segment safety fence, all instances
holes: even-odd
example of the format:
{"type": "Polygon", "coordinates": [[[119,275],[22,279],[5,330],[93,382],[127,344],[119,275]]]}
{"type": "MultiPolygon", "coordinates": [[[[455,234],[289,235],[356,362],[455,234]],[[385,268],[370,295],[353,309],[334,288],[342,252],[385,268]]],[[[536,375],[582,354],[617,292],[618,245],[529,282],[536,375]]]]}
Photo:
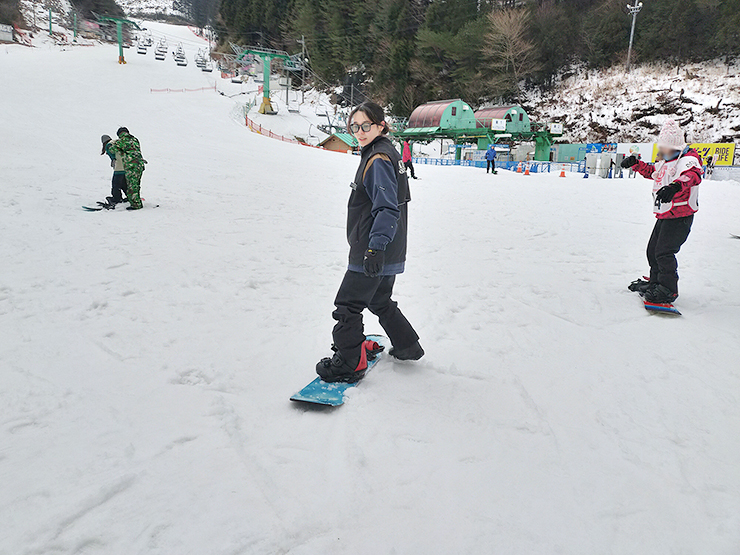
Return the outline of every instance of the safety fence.
{"type": "Polygon", "coordinates": [[[251,120],[248,116],[245,116],[245,122],[247,127],[252,131],[271,138],[295,144],[303,144],[296,140],[274,133],[268,129],[264,128],[260,125],[251,120]]]}
{"type": "MultiPolygon", "coordinates": [[[[532,161],[528,162],[512,161],[497,161],[495,164],[496,168],[508,170],[516,172],[524,172],[528,167],[530,173],[543,173],[564,170],[570,172],[575,172],[584,173],[585,169],[585,162],[573,163],[540,162],[532,161]]],[[[458,160],[443,158],[413,157],[413,164],[451,166],[462,166],[469,167],[486,168],[487,164],[485,160],[458,160]]]]}
{"type": "Polygon", "coordinates": [[[162,89],[150,89],[150,93],[181,93],[194,92],[213,91],[217,91],[215,83],[212,87],[205,87],[193,89],[181,88],[183,89],[172,89],[168,88],[162,89]]]}

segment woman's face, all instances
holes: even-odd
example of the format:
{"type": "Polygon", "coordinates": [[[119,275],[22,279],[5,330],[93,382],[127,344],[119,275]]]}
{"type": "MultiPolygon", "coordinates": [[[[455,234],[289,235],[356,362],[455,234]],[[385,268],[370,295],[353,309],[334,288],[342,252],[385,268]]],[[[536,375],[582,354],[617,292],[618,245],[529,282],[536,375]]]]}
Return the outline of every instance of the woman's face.
{"type": "Polygon", "coordinates": [[[365,113],[358,111],[353,116],[351,123],[360,126],[358,130],[353,132],[354,136],[362,147],[363,147],[370,143],[382,134],[383,127],[380,125],[372,123],[365,113]],[[364,123],[366,128],[370,123],[370,127],[369,131],[364,131],[362,127],[364,123]]]}

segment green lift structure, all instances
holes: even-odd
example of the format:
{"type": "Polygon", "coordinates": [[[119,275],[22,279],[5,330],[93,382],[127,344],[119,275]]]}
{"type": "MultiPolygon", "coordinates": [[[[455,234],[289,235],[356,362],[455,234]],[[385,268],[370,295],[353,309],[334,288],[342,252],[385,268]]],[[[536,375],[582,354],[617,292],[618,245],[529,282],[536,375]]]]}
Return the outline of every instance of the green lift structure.
{"type": "Polygon", "coordinates": [[[531,141],[535,143],[535,161],[549,161],[554,136],[562,135],[562,126],[555,124],[532,123],[522,106],[498,106],[475,111],[466,103],[458,98],[427,103],[416,108],[412,113],[405,128],[392,133],[398,139],[429,143],[436,139],[452,139],[458,147],[456,151],[456,160],[461,159],[462,144],[476,144],[478,149],[486,149],[488,145],[508,141],[531,141]]]}
{"type": "Polygon", "coordinates": [[[117,38],[119,49],[119,57],[118,64],[126,64],[126,62],[123,53],[123,38],[122,27],[124,24],[129,25],[137,30],[142,30],[135,22],[127,19],[109,16],[96,16],[98,22],[107,22],[116,24],[117,38]]]}
{"type": "Polygon", "coordinates": [[[258,112],[264,114],[273,115],[278,112],[273,108],[270,97],[270,86],[271,66],[272,60],[277,59],[283,60],[283,65],[286,70],[297,70],[301,69],[300,62],[296,57],[290,55],[284,51],[251,46],[243,48],[242,52],[237,56],[236,61],[243,63],[248,56],[256,57],[263,63],[263,98],[258,112]]]}

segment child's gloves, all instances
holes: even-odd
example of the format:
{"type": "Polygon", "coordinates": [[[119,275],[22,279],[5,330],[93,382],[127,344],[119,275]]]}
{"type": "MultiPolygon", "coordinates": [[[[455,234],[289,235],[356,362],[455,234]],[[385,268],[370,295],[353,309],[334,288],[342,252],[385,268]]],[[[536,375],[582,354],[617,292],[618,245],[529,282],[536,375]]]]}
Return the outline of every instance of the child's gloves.
{"type": "Polygon", "coordinates": [[[662,203],[666,203],[672,201],[674,197],[682,188],[681,183],[677,182],[672,182],[672,183],[661,188],[656,194],[656,200],[662,203]]]}
{"type": "Polygon", "coordinates": [[[372,249],[368,249],[364,256],[363,267],[365,275],[372,277],[377,277],[383,271],[385,255],[384,251],[372,249]]]}
{"type": "Polygon", "coordinates": [[[638,159],[633,155],[630,156],[625,158],[621,163],[621,167],[624,168],[629,168],[637,164],[638,163],[638,159]]]}

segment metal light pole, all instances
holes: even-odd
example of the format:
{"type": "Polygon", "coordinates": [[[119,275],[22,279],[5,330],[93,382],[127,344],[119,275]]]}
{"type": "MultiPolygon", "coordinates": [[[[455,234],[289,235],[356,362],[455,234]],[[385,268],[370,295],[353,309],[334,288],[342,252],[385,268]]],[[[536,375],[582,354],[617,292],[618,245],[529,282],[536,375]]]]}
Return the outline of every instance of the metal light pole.
{"type": "Polygon", "coordinates": [[[626,68],[627,74],[630,70],[631,53],[633,42],[635,26],[636,18],[637,14],[639,13],[643,6],[643,2],[638,2],[638,0],[634,0],[634,6],[627,5],[627,8],[630,14],[632,14],[632,20],[630,36],[628,52],[626,68]]]}
{"type": "Polygon", "coordinates": [[[300,41],[296,41],[302,46],[301,61],[301,68],[302,72],[301,79],[301,88],[302,92],[301,99],[301,104],[303,104],[305,99],[305,66],[306,62],[305,53],[305,37],[303,34],[300,41]]]}

